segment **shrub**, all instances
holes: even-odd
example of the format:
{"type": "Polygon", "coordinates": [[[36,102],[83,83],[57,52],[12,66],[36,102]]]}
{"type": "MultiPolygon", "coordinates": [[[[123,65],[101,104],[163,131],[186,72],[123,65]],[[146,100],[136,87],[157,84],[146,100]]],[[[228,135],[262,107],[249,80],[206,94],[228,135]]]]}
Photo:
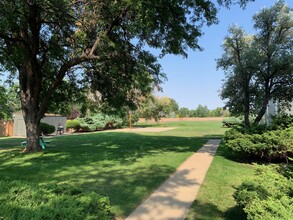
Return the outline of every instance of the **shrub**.
{"type": "MultiPolygon", "coordinates": [[[[238,205],[243,208],[244,211],[247,215],[247,220],[257,220],[262,219],[266,220],[273,219],[293,219],[293,188],[291,182],[291,177],[286,177],[281,174],[282,167],[278,166],[274,166],[257,166],[256,172],[254,177],[243,182],[241,186],[237,190],[234,195],[238,205]]],[[[286,167],[292,170],[292,166],[287,165],[286,167]]]]}
{"type": "Polygon", "coordinates": [[[107,115],[105,118],[106,125],[104,126],[107,128],[121,128],[124,124],[125,123],[123,118],[119,117],[120,116],[111,115],[107,115]]]}
{"type": "Polygon", "coordinates": [[[293,152],[293,129],[279,130],[271,131],[267,131],[260,134],[250,134],[242,133],[236,129],[232,129],[226,133],[225,136],[226,143],[229,148],[235,152],[240,153],[245,156],[252,158],[260,159],[262,158],[269,161],[273,159],[285,159],[288,163],[288,158],[292,156],[293,152]]]}
{"type": "Polygon", "coordinates": [[[225,132],[224,139],[226,142],[232,140],[236,139],[237,138],[242,137],[244,134],[241,133],[239,129],[233,128],[225,132]]]}
{"type": "Polygon", "coordinates": [[[79,119],[80,123],[80,127],[82,130],[83,131],[93,131],[106,129],[113,128],[118,128],[122,127],[125,123],[124,119],[118,116],[114,115],[108,115],[100,113],[98,113],[90,117],[81,118],[79,119]]]}
{"type": "Polygon", "coordinates": [[[55,132],[55,126],[45,123],[41,122],[40,125],[40,133],[46,135],[51,134],[55,132]]]}
{"type": "Polygon", "coordinates": [[[280,129],[284,129],[288,128],[293,127],[293,115],[283,114],[279,114],[281,115],[273,116],[272,117],[271,129],[275,130],[280,129]]]}
{"type": "Polygon", "coordinates": [[[80,124],[82,131],[87,131],[85,132],[100,130],[104,129],[105,125],[104,116],[100,114],[96,114],[95,116],[89,117],[79,118],[80,124]]]}
{"type": "Polygon", "coordinates": [[[222,124],[223,122],[223,126],[229,127],[233,127],[239,125],[243,124],[241,123],[243,122],[239,119],[234,117],[229,117],[231,118],[227,118],[223,119],[222,124]]]}
{"type": "Polygon", "coordinates": [[[67,120],[66,123],[66,129],[70,129],[79,130],[80,128],[80,124],[79,120],[75,120],[77,119],[73,120],[67,120]]]}
{"type": "Polygon", "coordinates": [[[39,185],[24,181],[2,181],[0,183],[0,219],[46,219],[50,220],[61,219],[99,219],[104,220],[115,219],[111,212],[108,198],[99,195],[94,192],[83,192],[81,188],[76,187],[65,184],[58,185],[54,184],[48,185],[39,185]]]}
{"type": "Polygon", "coordinates": [[[101,113],[99,113],[95,114],[95,115],[91,117],[92,123],[93,124],[94,124],[97,130],[101,130],[105,128],[107,122],[106,121],[106,115],[105,115],[101,113]]]}

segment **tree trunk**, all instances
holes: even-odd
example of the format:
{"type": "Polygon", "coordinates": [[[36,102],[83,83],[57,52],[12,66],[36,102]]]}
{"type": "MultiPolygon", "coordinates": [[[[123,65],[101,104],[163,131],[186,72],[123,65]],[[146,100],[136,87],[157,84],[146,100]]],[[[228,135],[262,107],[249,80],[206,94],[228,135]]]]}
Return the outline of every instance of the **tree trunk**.
{"type": "MultiPolygon", "coordinates": [[[[27,138],[26,139],[27,143],[27,147],[25,148],[24,152],[32,152],[41,150],[41,148],[39,142],[40,121],[35,115],[30,113],[31,114],[24,114],[24,118],[26,127],[26,134],[27,138]]],[[[29,109],[32,110],[34,109],[29,109]]]]}
{"type": "Polygon", "coordinates": [[[32,61],[28,59],[23,61],[23,64],[18,68],[19,72],[20,87],[20,91],[22,110],[24,118],[26,129],[26,149],[22,152],[32,152],[41,150],[39,142],[39,133],[40,121],[44,113],[40,111],[40,104],[41,83],[42,81],[40,69],[39,70],[38,66],[32,61]]]}
{"type": "Polygon", "coordinates": [[[267,107],[268,104],[270,99],[270,95],[267,94],[264,99],[263,104],[262,102],[262,106],[255,120],[254,119],[254,124],[257,125],[258,125],[262,118],[265,114],[267,107]]]}
{"type": "Polygon", "coordinates": [[[249,127],[250,125],[249,114],[250,116],[250,95],[248,91],[246,90],[248,90],[247,87],[244,95],[244,121],[245,127],[249,127]]]}
{"type": "Polygon", "coordinates": [[[249,113],[249,109],[247,112],[247,108],[244,113],[244,121],[245,127],[249,127],[250,126],[249,113]]]}

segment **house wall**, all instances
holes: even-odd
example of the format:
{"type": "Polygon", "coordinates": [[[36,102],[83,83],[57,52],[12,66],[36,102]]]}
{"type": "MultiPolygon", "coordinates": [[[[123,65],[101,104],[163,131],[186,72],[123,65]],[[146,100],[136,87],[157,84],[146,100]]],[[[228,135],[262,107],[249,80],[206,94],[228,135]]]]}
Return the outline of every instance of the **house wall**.
{"type": "Polygon", "coordinates": [[[47,116],[43,118],[42,118],[41,122],[42,122],[55,126],[55,134],[57,131],[58,126],[62,126],[65,130],[66,118],[67,117],[59,116],[47,116]]]}
{"type": "Polygon", "coordinates": [[[280,107],[279,106],[279,102],[277,101],[269,101],[269,103],[267,107],[267,110],[265,114],[264,121],[265,124],[270,125],[271,123],[271,119],[272,121],[271,116],[273,116],[279,114],[281,112],[288,114],[289,114],[293,115],[293,101],[291,104],[291,109],[286,109],[281,111],[280,107]]]}
{"type": "MultiPolygon", "coordinates": [[[[26,136],[26,131],[24,119],[22,114],[15,114],[14,117],[13,136],[26,136]]],[[[64,129],[65,127],[66,121],[66,117],[55,115],[48,115],[41,119],[41,123],[42,122],[55,126],[55,132],[53,133],[56,133],[58,126],[63,126],[64,129]]]]}
{"type": "Polygon", "coordinates": [[[279,104],[278,101],[269,101],[265,115],[265,124],[269,125],[270,123],[271,125],[271,116],[273,116],[277,115],[279,111],[279,106],[278,108],[279,104]]]}

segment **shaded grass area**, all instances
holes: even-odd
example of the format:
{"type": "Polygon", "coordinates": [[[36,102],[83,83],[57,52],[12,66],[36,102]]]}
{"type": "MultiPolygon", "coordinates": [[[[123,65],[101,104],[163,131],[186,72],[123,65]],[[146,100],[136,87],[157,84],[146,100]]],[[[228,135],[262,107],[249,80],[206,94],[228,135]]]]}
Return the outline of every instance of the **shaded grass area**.
{"type": "Polygon", "coordinates": [[[253,165],[238,162],[233,156],[227,147],[222,143],[219,147],[216,155],[207,174],[204,182],[194,203],[189,211],[188,215],[187,220],[191,220],[195,219],[200,220],[236,220],[245,220],[246,218],[242,210],[237,206],[235,201],[233,195],[237,187],[248,177],[253,176],[254,172],[253,165]]]}
{"type": "Polygon", "coordinates": [[[29,181],[41,185],[67,183],[81,187],[85,191],[93,191],[103,195],[109,196],[114,213],[118,216],[123,217],[127,216],[136,206],[154,190],[189,156],[206,142],[209,137],[220,137],[226,129],[221,128],[221,123],[215,122],[185,122],[180,124],[172,123],[163,123],[158,126],[178,127],[177,129],[158,133],[127,133],[105,132],[66,136],[50,138],[51,142],[50,147],[44,151],[32,154],[22,154],[19,145],[23,139],[11,138],[0,138],[0,179],[8,181],[20,180],[29,181]]]}

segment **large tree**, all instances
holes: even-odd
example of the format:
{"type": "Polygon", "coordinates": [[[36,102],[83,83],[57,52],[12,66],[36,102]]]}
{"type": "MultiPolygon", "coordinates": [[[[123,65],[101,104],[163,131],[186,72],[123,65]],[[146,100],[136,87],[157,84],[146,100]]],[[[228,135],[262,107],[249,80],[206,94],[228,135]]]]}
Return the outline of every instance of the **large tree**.
{"type": "MultiPolygon", "coordinates": [[[[1,0],[0,5],[0,62],[2,69],[7,70],[19,78],[21,103],[27,132],[27,151],[36,151],[39,147],[39,123],[47,109],[54,94],[65,80],[77,80],[86,79],[95,89],[99,89],[105,100],[116,101],[119,105],[121,100],[127,100],[131,105],[131,98],[151,90],[150,84],[160,82],[161,78],[160,66],[156,62],[156,58],[142,49],[146,46],[161,49],[163,55],[168,53],[186,55],[187,48],[196,49],[200,48],[197,41],[202,34],[201,29],[202,25],[210,25],[217,22],[216,15],[216,6],[209,0],[196,1],[192,0],[178,0],[174,1],[164,0],[119,0],[1,0]]],[[[249,0],[218,0],[219,3],[227,5],[236,2],[243,4],[249,0]]]]}
{"type": "Polygon", "coordinates": [[[244,33],[244,30],[234,25],[229,28],[230,35],[226,37],[224,41],[223,48],[224,52],[221,58],[217,60],[217,67],[221,68],[225,71],[226,77],[221,92],[221,98],[227,100],[226,105],[229,109],[232,114],[237,115],[244,115],[244,121],[246,126],[249,126],[250,123],[249,118],[253,105],[252,105],[255,90],[253,84],[253,79],[254,71],[251,67],[251,62],[250,64],[252,54],[251,49],[252,37],[244,33]]]}
{"type": "Polygon", "coordinates": [[[265,113],[269,100],[274,99],[283,102],[291,102],[293,98],[293,16],[292,9],[290,8],[281,0],[270,8],[266,9],[262,9],[259,13],[254,16],[255,25],[254,26],[258,31],[254,38],[253,52],[254,54],[253,59],[255,64],[256,78],[256,83],[259,89],[258,97],[261,97],[259,112],[258,113],[254,123],[259,123],[259,122],[265,113]]]}
{"type": "Polygon", "coordinates": [[[255,23],[254,26],[257,32],[255,35],[247,36],[242,29],[233,27],[230,31],[233,35],[226,38],[224,46],[224,53],[221,59],[218,60],[218,66],[224,69],[226,73],[226,80],[223,86],[222,93],[222,98],[228,98],[227,105],[232,113],[237,114],[242,113],[245,117],[245,124],[249,126],[249,119],[248,117],[251,112],[256,114],[255,124],[259,123],[265,113],[269,100],[276,99],[284,103],[292,101],[293,95],[293,26],[292,11],[283,1],[279,1],[270,8],[264,8],[253,17],[255,23]]]}

